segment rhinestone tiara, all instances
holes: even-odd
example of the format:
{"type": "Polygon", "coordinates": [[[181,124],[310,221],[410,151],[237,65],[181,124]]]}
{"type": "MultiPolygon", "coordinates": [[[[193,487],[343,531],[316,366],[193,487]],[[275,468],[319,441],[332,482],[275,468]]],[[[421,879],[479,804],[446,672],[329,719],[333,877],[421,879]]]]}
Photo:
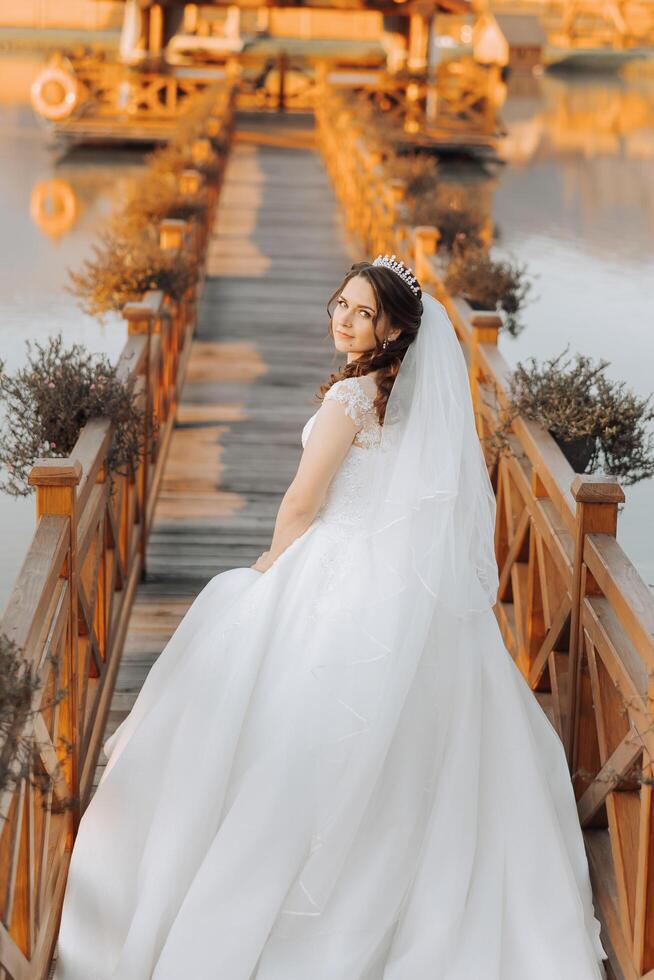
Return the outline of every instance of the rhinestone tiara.
{"type": "Polygon", "coordinates": [[[378,255],[372,263],[375,266],[384,266],[397,274],[407,284],[414,294],[417,294],[420,288],[416,279],[409,267],[405,266],[402,260],[397,261],[395,253],[390,256],[386,255],[378,255]]]}

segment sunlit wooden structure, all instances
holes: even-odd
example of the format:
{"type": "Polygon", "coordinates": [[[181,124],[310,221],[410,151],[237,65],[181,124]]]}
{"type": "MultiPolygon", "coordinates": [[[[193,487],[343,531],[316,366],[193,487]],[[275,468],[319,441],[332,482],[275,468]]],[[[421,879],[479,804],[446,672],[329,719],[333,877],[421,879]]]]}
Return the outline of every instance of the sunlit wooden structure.
{"type": "MultiPolygon", "coordinates": [[[[590,864],[597,907],[602,918],[614,975],[621,980],[650,979],[654,974],[654,896],[650,870],[654,863],[654,797],[653,793],[654,727],[654,597],[616,540],[618,508],[625,496],[613,477],[577,476],[550,435],[533,423],[518,418],[512,429],[510,452],[490,466],[497,497],[496,553],[501,576],[496,614],[508,648],[563,741],[569,762],[590,864]]],[[[401,195],[390,193],[376,155],[367,149],[360,134],[333,139],[328,92],[317,115],[322,152],[351,226],[361,233],[366,253],[393,252],[412,265],[420,282],[446,305],[467,358],[480,438],[493,431],[506,398],[511,371],[496,347],[502,320],[495,312],[474,312],[464,299],[446,293],[436,228],[409,226],[401,195]]]]}
{"type": "Polygon", "coordinates": [[[545,62],[547,66],[595,70],[616,69],[632,60],[650,56],[654,50],[654,8],[648,0],[551,0],[543,5],[542,20],[548,35],[548,47],[545,62]]]}
{"type": "Polygon", "coordinates": [[[32,104],[37,115],[50,125],[59,140],[75,142],[164,142],[171,138],[180,119],[218,78],[210,72],[195,74],[132,66],[106,60],[102,55],[81,51],[73,56],[55,55],[36,76],[31,87],[32,104]]]}
{"type": "Polygon", "coordinates": [[[564,0],[560,30],[552,39],[555,44],[582,47],[595,47],[602,45],[618,48],[654,43],[654,12],[651,4],[643,0],[564,0]]]}
{"type": "Polygon", "coordinates": [[[651,57],[654,52],[654,8],[649,0],[523,0],[519,4],[512,0],[473,0],[477,15],[473,27],[473,43],[476,57],[483,63],[495,63],[519,70],[532,69],[539,65],[549,69],[615,70],[632,61],[651,57]]]}
{"type": "MultiPolygon", "coordinates": [[[[504,161],[523,165],[537,154],[541,160],[554,156],[571,159],[577,157],[587,160],[597,157],[647,161],[654,159],[654,106],[646,88],[640,89],[636,86],[597,86],[592,80],[588,86],[577,83],[573,87],[547,78],[547,90],[543,90],[543,78],[528,78],[529,86],[523,86],[525,79],[520,79],[520,88],[509,83],[509,94],[514,110],[522,103],[527,109],[516,119],[505,121],[507,133],[499,142],[497,150],[504,161]]],[[[598,193],[603,207],[616,206],[620,187],[609,167],[603,169],[598,193]]],[[[585,199],[583,185],[587,174],[570,168],[566,174],[567,192],[580,200],[582,217],[588,213],[592,205],[585,199]]],[[[642,185],[642,199],[645,214],[654,215],[654,203],[648,195],[649,173],[634,172],[632,194],[642,185]]]]}
{"type": "Polygon", "coordinates": [[[475,22],[472,35],[473,51],[475,59],[479,64],[494,64],[502,67],[507,66],[512,70],[531,70],[537,65],[542,64],[546,35],[539,18],[536,14],[493,13],[484,10],[475,22]]]}
{"type": "MultiPolygon", "coordinates": [[[[379,52],[326,56],[310,49],[291,56],[281,49],[272,58],[246,52],[238,55],[226,53],[223,69],[230,83],[237,83],[236,104],[238,109],[313,112],[324,81],[340,87],[369,93],[387,115],[396,143],[429,147],[442,152],[459,152],[495,158],[497,142],[504,132],[498,111],[506,95],[498,64],[481,65],[471,57],[442,61],[429,72],[390,74],[379,52]]],[[[83,142],[164,141],[170,137],[177,122],[216,78],[208,71],[189,79],[175,73],[163,74],[116,64],[107,64],[86,56],[77,61],[51,65],[39,75],[34,87],[40,93],[34,107],[43,106],[49,91],[58,117],[50,120],[59,139],[83,142]],[[70,111],[64,115],[59,108],[71,90],[70,111]],[[58,79],[49,79],[56,70],[58,79]]]]}
{"type": "MultiPolygon", "coordinates": [[[[126,0],[119,60],[113,61],[97,52],[71,51],[55,56],[35,78],[31,90],[33,108],[59,139],[78,141],[160,141],[169,138],[176,119],[192,105],[193,99],[218,77],[239,75],[241,79],[241,107],[288,109],[309,107],[318,74],[341,75],[343,84],[355,85],[363,76],[371,86],[387,71],[408,73],[414,80],[428,79],[432,92],[431,103],[448,107],[452,100],[452,71],[444,65],[436,65],[432,36],[436,15],[471,13],[471,0],[322,0],[318,6],[309,0],[287,8],[253,4],[245,0],[228,6],[223,36],[203,29],[197,5],[174,2],[158,3],[126,0]],[[329,15],[329,26],[303,28],[300,18],[307,15],[329,15]],[[250,15],[250,34],[242,34],[241,11],[250,15]],[[284,29],[296,32],[288,39],[279,34],[284,29]]],[[[459,102],[475,102],[479,81],[467,67],[455,86],[459,102]]],[[[408,103],[416,102],[408,90],[408,103]]],[[[212,5],[202,5],[205,15],[212,5]]]]}

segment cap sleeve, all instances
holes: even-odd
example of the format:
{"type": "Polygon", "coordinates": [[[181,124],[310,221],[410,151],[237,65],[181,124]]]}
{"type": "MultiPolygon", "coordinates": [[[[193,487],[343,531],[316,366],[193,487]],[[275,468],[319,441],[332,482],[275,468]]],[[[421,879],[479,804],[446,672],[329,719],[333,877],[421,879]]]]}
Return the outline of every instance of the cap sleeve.
{"type": "Polygon", "coordinates": [[[363,426],[365,413],[370,410],[371,402],[357,377],[340,379],[330,387],[324,396],[324,400],[332,399],[340,403],[350,418],[354,421],[359,429],[363,426]]]}

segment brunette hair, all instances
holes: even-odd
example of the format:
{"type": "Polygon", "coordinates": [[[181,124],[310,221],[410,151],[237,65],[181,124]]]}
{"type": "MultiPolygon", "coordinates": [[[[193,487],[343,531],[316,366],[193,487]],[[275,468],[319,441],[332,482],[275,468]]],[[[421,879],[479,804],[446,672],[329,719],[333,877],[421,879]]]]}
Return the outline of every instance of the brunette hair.
{"type": "Polygon", "coordinates": [[[388,320],[388,330],[400,329],[399,335],[393,341],[389,336],[385,350],[375,331],[376,343],[374,348],[361,354],[359,358],[346,364],[320,387],[318,396],[321,400],[332,385],[341,379],[376,372],[378,390],[374,403],[380,424],[383,424],[388,399],[405,353],[416,337],[423,311],[421,288],[415,293],[395,272],[383,265],[374,266],[369,260],[354,263],[326,304],[329,317],[328,334],[333,337],[332,319],[335,302],[348,281],[358,275],[364,277],[370,284],[376,299],[376,312],[372,320],[374,330],[380,317],[385,313],[388,320]]]}

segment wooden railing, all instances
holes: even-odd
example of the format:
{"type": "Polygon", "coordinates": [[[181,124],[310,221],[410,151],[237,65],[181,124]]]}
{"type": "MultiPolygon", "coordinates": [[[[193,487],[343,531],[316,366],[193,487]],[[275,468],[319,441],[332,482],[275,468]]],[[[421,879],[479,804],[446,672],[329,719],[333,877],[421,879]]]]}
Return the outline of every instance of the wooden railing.
{"type": "Polygon", "coordinates": [[[338,93],[355,91],[366,96],[360,108],[367,113],[373,109],[378,115],[380,130],[390,130],[390,136],[400,142],[429,145],[434,142],[440,145],[490,149],[506,130],[497,111],[504,97],[500,68],[482,65],[467,57],[443,61],[428,75],[399,76],[385,72],[370,73],[355,81],[347,77],[330,77],[326,65],[318,63],[315,69],[315,86],[311,93],[315,111],[332,116],[334,112],[350,111],[356,123],[358,108],[354,101],[345,106],[338,93]]]}
{"type": "MultiPolygon", "coordinates": [[[[38,743],[37,766],[50,777],[41,784],[29,777],[0,796],[0,979],[35,980],[46,976],[56,937],[70,855],[80,818],[89,799],[136,586],[145,571],[146,545],[192,341],[201,276],[178,302],[157,291],[146,292],[140,301],[123,307],[128,336],[116,368],[121,379],[134,382],[134,397],[144,412],[143,450],[132,476],[107,472],[107,455],[112,439],[112,422],[101,417],[85,425],[69,458],[39,459],[28,477],[36,490],[37,527],[0,624],[0,631],[17,644],[26,662],[38,673],[40,685],[24,732],[38,743]]],[[[222,175],[222,170],[206,189],[207,206],[202,222],[162,221],[160,228],[161,249],[192,251],[199,257],[201,269],[222,175]]],[[[222,100],[211,116],[227,130],[232,125],[232,97],[222,100]]],[[[179,190],[197,194],[205,178],[196,170],[182,173],[179,190]]],[[[201,161],[207,149],[202,139],[194,145],[194,160],[201,161]]]]}
{"type": "Polygon", "coordinates": [[[547,5],[544,13],[543,24],[547,31],[549,44],[561,48],[613,49],[617,51],[634,47],[645,47],[654,43],[654,15],[651,4],[644,0],[631,0],[627,3],[607,4],[580,4],[572,0],[557,0],[547,5]]]}
{"type": "Polygon", "coordinates": [[[69,90],[69,99],[77,116],[89,112],[97,117],[122,118],[134,122],[155,119],[175,120],[215,82],[209,74],[188,76],[173,72],[149,71],[106,60],[102,55],[86,54],[64,57],[56,54],[35,80],[33,90],[34,108],[47,118],[61,118],[47,114],[50,107],[43,88],[48,84],[59,84],[62,97],[64,83],[69,90]]]}
{"type": "MultiPolygon", "coordinates": [[[[654,723],[654,597],[616,539],[618,508],[625,496],[614,477],[576,474],[549,433],[535,423],[517,417],[509,434],[510,449],[498,459],[488,452],[490,471],[497,497],[496,548],[500,579],[496,613],[507,647],[559,733],[566,750],[586,840],[596,903],[604,923],[615,974],[629,980],[654,977],[654,723]]],[[[319,143],[350,228],[358,234],[367,254],[394,253],[412,267],[422,287],[444,303],[460,340],[467,362],[479,434],[486,450],[507,400],[511,369],[498,350],[497,337],[503,320],[495,312],[473,310],[463,298],[449,295],[443,284],[444,265],[438,253],[439,230],[409,225],[401,185],[385,180],[378,156],[368,150],[355,126],[336,127],[330,111],[339,105],[325,92],[317,107],[319,143]]]]}

